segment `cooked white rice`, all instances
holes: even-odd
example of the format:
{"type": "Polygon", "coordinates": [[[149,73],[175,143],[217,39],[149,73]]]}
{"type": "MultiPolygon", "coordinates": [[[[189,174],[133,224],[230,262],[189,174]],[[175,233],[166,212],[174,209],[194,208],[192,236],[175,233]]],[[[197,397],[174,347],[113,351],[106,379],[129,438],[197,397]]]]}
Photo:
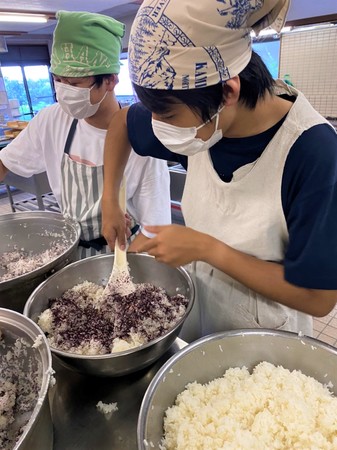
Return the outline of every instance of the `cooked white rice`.
{"type": "Polygon", "coordinates": [[[282,450],[337,450],[337,398],[332,395],[327,386],[320,383],[313,378],[305,375],[299,371],[290,371],[280,366],[276,367],[268,362],[262,362],[255,367],[251,375],[245,367],[228,369],[223,376],[204,385],[195,382],[188,384],[185,390],[178,395],[174,406],[167,409],[164,421],[164,436],[161,447],[166,450],[271,450],[275,449],[282,450]]]}
{"type": "Polygon", "coordinates": [[[117,402],[107,403],[105,403],[101,401],[99,401],[96,405],[96,407],[98,410],[100,412],[108,415],[114,412],[118,411],[118,409],[117,402]]]}

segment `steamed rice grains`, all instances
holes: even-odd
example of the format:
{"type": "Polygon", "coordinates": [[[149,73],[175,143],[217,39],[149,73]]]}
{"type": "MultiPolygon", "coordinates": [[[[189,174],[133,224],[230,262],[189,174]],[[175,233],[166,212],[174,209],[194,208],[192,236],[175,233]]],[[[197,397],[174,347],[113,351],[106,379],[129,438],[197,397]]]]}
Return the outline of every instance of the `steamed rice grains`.
{"type": "Polygon", "coordinates": [[[163,450],[217,450],[221,449],[232,450],[270,450],[275,449],[328,450],[337,449],[337,398],[332,395],[328,388],[313,378],[305,375],[298,371],[290,371],[280,366],[276,367],[268,362],[263,362],[256,366],[252,374],[245,368],[232,368],[227,370],[223,377],[202,385],[196,382],[189,384],[183,392],[178,395],[175,405],[167,409],[164,421],[164,429],[163,450]]]}

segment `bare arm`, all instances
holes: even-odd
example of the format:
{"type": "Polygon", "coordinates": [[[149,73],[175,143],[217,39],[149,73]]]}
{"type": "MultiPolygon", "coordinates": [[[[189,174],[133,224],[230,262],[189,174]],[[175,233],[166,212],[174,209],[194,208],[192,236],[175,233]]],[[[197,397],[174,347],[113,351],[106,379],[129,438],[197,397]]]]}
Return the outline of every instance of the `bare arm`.
{"type": "Polygon", "coordinates": [[[8,172],[8,170],[2,162],[0,159],[0,182],[2,182],[7,174],[8,172]]]}
{"type": "Polygon", "coordinates": [[[125,217],[119,206],[118,199],[119,188],[128,159],[130,154],[131,148],[128,138],[126,120],[128,108],[124,108],[115,113],[108,128],[104,150],[104,181],[102,201],[102,233],[112,250],[114,247],[116,237],[120,247],[125,249],[126,243],[125,237],[126,233],[125,217]]]}
{"type": "Polygon", "coordinates": [[[157,227],[146,227],[151,233],[157,233],[156,237],[136,249],[141,252],[145,251],[154,256],[160,261],[175,266],[184,265],[192,261],[203,261],[222,271],[252,290],[270,299],[289,307],[317,317],[327,315],[333,308],[337,301],[337,290],[311,289],[300,287],[287,282],[284,277],[284,267],[280,264],[261,260],[237,250],[206,234],[198,232],[193,229],[176,225],[157,227]]]}
{"type": "Polygon", "coordinates": [[[284,269],[283,265],[261,260],[234,249],[219,241],[214,240],[213,244],[207,252],[206,258],[208,263],[221,270],[251,289],[270,299],[292,308],[306,313],[318,317],[327,315],[335,306],[337,299],[337,291],[333,290],[323,290],[303,288],[292,284],[286,281],[284,277],[284,269]]]}

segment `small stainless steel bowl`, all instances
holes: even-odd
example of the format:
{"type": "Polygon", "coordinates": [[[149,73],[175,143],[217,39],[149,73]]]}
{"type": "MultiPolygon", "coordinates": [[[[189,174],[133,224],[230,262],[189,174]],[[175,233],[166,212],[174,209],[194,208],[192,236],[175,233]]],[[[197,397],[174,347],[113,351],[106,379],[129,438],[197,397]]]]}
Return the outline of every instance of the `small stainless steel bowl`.
{"type": "MultiPolygon", "coordinates": [[[[0,246],[0,255],[6,252],[24,248],[25,250],[34,254],[40,253],[50,248],[53,242],[63,243],[66,242],[67,248],[63,253],[48,263],[35,270],[17,277],[4,281],[0,281],[0,307],[12,309],[22,313],[26,301],[35,288],[41,283],[50,275],[76,259],[77,253],[77,249],[80,236],[80,225],[71,219],[65,218],[59,213],[38,211],[36,212],[20,212],[8,214],[0,216],[0,233],[1,237],[0,246]]],[[[4,270],[0,268],[0,275],[3,275],[4,270]]]]}
{"type": "MultiPolygon", "coordinates": [[[[52,450],[53,446],[53,427],[50,412],[48,393],[52,367],[52,359],[50,350],[47,341],[39,327],[30,319],[21,314],[11,310],[0,308],[0,328],[6,347],[10,347],[19,338],[23,338],[27,343],[33,345],[37,337],[42,335],[41,341],[36,350],[28,346],[26,355],[24,357],[27,362],[27,368],[31,359],[37,359],[38,366],[40,367],[38,377],[40,377],[39,383],[40,387],[35,407],[28,422],[25,426],[24,430],[15,446],[12,450],[52,450]]],[[[0,352],[4,351],[4,347],[0,347],[0,352]]]]}
{"type": "Polygon", "coordinates": [[[290,370],[300,370],[303,374],[313,377],[325,385],[330,381],[333,385],[335,394],[337,393],[337,349],[313,338],[301,336],[291,332],[262,329],[238,330],[215,334],[204,337],[185,347],[169,359],[157,373],[151,382],[144,396],[139,415],[137,432],[138,450],[148,450],[153,447],[159,449],[163,433],[163,427],[164,415],[167,408],[173,405],[178,394],[184,390],[187,384],[195,381],[204,384],[216,378],[222,377],[226,370],[232,367],[247,367],[250,371],[260,362],[267,361],[275,365],[280,365],[290,370]]]}
{"type": "MultiPolygon", "coordinates": [[[[128,262],[134,283],[151,283],[156,286],[161,287],[171,296],[178,294],[184,295],[189,301],[185,314],[171,330],[162,336],[146,344],[127,351],[103,355],[90,356],[73,354],[51,348],[52,353],[57,356],[64,365],[80,372],[100,376],[119,376],[131,373],[146,367],[158,359],[167,351],[177,337],[184,322],[192,308],[194,300],[194,287],[191,279],[185,268],[174,268],[159,262],[154,258],[146,254],[137,254],[129,253],[128,262]]],[[[62,269],[42,283],[30,296],[24,308],[24,314],[36,322],[39,316],[48,306],[48,299],[60,297],[64,292],[78,284],[88,281],[101,285],[106,285],[112,270],[114,258],[114,254],[108,254],[90,257],[71,264],[62,269]]]]}

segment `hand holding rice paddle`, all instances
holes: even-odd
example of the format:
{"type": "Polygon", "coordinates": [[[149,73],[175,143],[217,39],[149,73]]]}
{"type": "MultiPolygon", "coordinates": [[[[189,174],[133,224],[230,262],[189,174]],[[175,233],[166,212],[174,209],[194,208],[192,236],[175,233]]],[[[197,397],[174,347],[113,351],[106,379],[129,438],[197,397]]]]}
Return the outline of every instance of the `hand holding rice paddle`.
{"type": "MultiPolygon", "coordinates": [[[[103,293],[103,298],[104,298],[112,294],[117,293],[123,296],[126,296],[132,293],[136,290],[136,287],[132,281],[129,271],[128,263],[127,261],[126,250],[121,250],[118,243],[117,238],[115,242],[114,257],[114,262],[111,275],[103,293]]],[[[119,203],[122,210],[125,215],[126,209],[126,181],[124,176],[120,187],[119,196],[119,203]]]]}

